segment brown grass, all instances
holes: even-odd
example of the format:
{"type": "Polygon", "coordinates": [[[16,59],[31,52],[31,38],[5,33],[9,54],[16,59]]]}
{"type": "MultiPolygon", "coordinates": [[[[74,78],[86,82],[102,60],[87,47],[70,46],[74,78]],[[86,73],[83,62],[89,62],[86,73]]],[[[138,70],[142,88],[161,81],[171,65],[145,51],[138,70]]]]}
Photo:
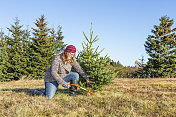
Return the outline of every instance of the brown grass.
{"type": "Polygon", "coordinates": [[[115,79],[113,84],[109,85],[103,87],[104,90],[100,92],[95,92],[96,95],[83,95],[79,94],[74,98],[67,96],[67,89],[65,89],[60,86],[54,98],[50,99],[40,96],[34,96],[28,95],[32,89],[37,89],[44,90],[44,84],[43,80],[22,81],[4,82],[0,82],[0,117],[46,117],[115,117],[119,116],[126,117],[159,117],[163,116],[168,117],[174,117],[176,114],[176,79],[115,79]]]}

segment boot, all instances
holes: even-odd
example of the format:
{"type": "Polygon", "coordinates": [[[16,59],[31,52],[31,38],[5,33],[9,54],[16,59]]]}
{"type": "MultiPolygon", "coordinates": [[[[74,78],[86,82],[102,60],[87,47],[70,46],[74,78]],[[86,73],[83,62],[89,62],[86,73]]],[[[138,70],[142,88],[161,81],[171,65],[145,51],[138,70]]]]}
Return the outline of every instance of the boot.
{"type": "MultiPolygon", "coordinates": [[[[76,95],[77,87],[75,86],[71,86],[69,89],[69,96],[75,97],[76,95]]],[[[71,79],[70,84],[74,84],[77,85],[78,83],[78,81],[76,80],[72,80],[71,79]]]]}

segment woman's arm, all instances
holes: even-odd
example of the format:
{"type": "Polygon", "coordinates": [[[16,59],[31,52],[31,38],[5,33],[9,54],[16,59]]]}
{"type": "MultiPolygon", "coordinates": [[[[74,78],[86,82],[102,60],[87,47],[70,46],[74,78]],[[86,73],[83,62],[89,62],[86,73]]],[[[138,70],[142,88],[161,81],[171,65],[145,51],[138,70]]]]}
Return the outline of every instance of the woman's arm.
{"type": "Polygon", "coordinates": [[[76,60],[75,61],[72,65],[77,72],[88,82],[89,82],[89,77],[84,70],[79,64],[76,60]]]}

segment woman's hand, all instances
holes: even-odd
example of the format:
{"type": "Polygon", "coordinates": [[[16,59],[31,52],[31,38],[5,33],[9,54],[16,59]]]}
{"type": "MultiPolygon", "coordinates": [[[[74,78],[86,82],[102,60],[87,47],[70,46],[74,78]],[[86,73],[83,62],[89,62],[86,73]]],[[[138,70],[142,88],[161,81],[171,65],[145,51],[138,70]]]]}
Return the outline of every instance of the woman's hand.
{"type": "Polygon", "coordinates": [[[91,84],[89,80],[86,80],[86,87],[92,87],[94,85],[92,84],[91,84]]]}
{"type": "Polygon", "coordinates": [[[71,86],[68,82],[67,87],[68,88],[72,87],[71,86]]]}
{"type": "Polygon", "coordinates": [[[91,81],[87,80],[86,79],[86,83],[89,83],[91,81]]]}
{"type": "Polygon", "coordinates": [[[70,88],[72,86],[68,83],[61,85],[66,88],[70,88]]]}

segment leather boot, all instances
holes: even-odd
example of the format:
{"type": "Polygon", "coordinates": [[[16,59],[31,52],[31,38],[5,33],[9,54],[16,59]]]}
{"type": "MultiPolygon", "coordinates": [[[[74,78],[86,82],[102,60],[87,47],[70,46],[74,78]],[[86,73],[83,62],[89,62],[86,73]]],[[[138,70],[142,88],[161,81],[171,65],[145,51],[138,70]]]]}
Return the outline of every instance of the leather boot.
{"type": "MultiPolygon", "coordinates": [[[[75,86],[71,86],[69,89],[69,96],[75,97],[76,95],[77,87],[75,86]]],[[[77,85],[78,83],[78,81],[76,80],[72,80],[71,79],[70,84],[74,84],[77,85]]]]}

